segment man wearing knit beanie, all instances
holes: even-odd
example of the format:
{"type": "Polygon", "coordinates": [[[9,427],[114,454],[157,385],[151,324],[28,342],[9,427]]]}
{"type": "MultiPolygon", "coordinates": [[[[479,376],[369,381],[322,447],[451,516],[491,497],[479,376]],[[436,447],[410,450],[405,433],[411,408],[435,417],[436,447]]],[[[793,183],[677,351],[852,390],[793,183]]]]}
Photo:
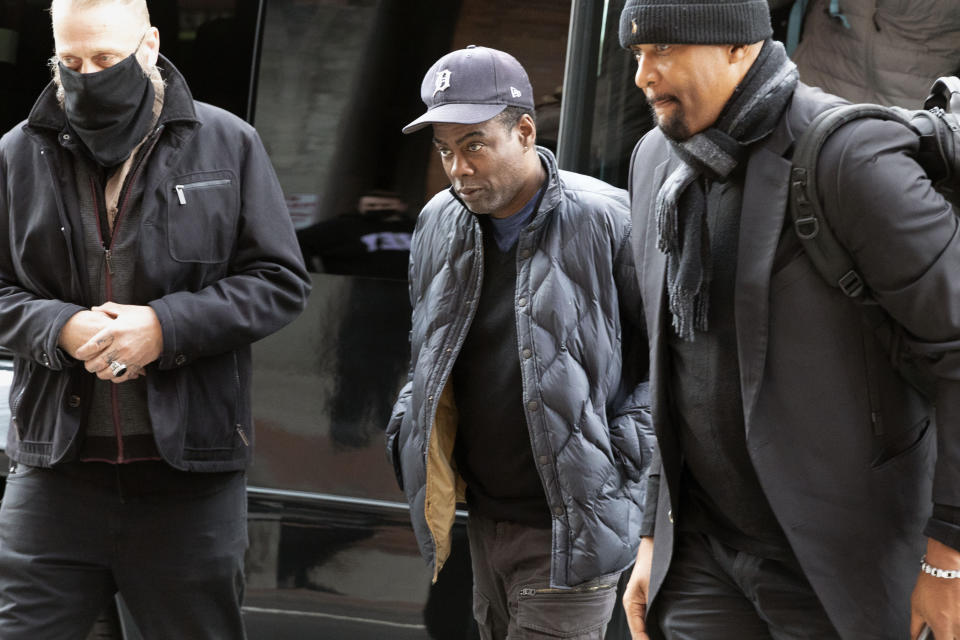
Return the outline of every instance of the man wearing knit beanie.
{"type": "Polygon", "coordinates": [[[781,44],[772,40],[766,0],[628,0],[620,19],[620,41],[637,59],[636,83],[649,101],[658,125],[635,147],[630,176],[634,247],[650,342],[651,405],[660,454],[650,474],[638,560],[624,598],[634,640],[665,638],[708,640],[917,638],[926,624],[938,639],[960,637],[960,423],[960,243],[955,214],[914,159],[918,137],[898,122],[864,119],[845,125],[825,143],[817,166],[825,215],[865,283],[866,295],[852,301],[814,270],[786,216],[794,141],[817,114],[841,100],[801,83],[781,44]],[[911,358],[938,380],[936,409],[898,374],[895,360],[911,358]],[[866,299],[887,313],[881,330],[875,331],[860,307],[866,299]]]}

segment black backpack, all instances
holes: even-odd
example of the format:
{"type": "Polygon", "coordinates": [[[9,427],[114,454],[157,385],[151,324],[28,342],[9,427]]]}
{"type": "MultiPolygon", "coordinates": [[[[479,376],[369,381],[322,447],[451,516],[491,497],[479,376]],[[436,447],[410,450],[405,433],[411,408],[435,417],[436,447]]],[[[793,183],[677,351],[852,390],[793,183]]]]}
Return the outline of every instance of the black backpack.
{"type": "Polygon", "coordinates": [[[859,118],[877,118],[901,122],[916,132],[920,139],[918,162],[930,178],[934,186],[953,206],[954,212],[960,214],[960,80],[956,77],[942,77],[935,82],[922,110],[911,111],[906,109],[868,104],[856,104],[837,106],[820,113],[798,139],[792,160],[789,206],[795,231],[812,263],[830,285],[838,288],[846,295],[862,305],[868,320],[887,349],[902,376],[929,399],[933,399],[933,379],[921,371],[900,346],[900,330],[873,300],[850,255],[836,238],[825,216],[820,201],[816,175],[817,161],[822,147],[827,138],[842,125],[859,118]]]}

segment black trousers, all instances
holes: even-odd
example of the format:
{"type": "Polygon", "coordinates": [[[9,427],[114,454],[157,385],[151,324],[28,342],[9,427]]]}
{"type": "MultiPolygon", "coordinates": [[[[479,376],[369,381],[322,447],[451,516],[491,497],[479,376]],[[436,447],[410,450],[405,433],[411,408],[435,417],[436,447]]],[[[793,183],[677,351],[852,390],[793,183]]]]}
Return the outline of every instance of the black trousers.
{"type": "Polygon", "coordinates": [[[839,636],[829,620],[823,607],[795,559],[781,561],[762,558],[727,547],[712,537],[698,533],[678,532],[676,552],[664,582],[656,596],[649,613],[667,639],[674,640],[839,640],[839,636]]]}
{"type": "Polygon", "coordinates": [[[243,558],[247,543],[245,474],[241,472],[204,474],[180,472],[161,462],[140,462],[131,464],[73,463],[49,470],[19,465],[9,476],[0,508],[0,638],[7,640],[61,640],[85,638],[97,616],[119,590],[145,639],[233,639],[245,637],[240,611],[243,592],[243,558]]]}

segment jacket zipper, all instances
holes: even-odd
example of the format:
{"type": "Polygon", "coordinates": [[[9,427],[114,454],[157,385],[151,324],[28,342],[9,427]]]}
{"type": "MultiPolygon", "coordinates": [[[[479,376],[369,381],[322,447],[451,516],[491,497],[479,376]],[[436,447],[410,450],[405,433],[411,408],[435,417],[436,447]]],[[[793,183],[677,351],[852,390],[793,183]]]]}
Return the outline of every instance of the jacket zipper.
{"type": "MultiPolygon", "coordinates": [[[[234,352],[233,355],[236,398],[235,409],[236,415],[239,415],[240,392],[241,383],[240,385],[239,367],[236,352],[234,352]]],[[[245,447],[251,446],[242,424],[238,422],[236,424],[236,430],[245,447]]]]}
{"type": "MultiPolygon", "coordinates": [[[[113,297],[112,286],[112,276],[113,272],[111,248],[115,234],[111,233],[109,244],[104,240],[103,231],[100,220],[100,209],[97,196],[97,184],[91,175],[90,180],[91,194],[93,198],[94,207],[97,212],[97,222],[96,226],[99,240],[104,251],[105,263],[105,292],[107,301],[111,301],[113,297]]],[[[118,392],[116,385],[111,383],[110,390],[112,415],[117,446],[117,462],[122,463],[124,459],[124,453],[118,392]]],[[[114,222],[114,230],[116,230],[120,221],[121,214],[118,210],[118,215],[114,222]]],[[[105,202],[104,204],[104,216],[108,216],[105,202]]]]}
{"type": "MultiPolygon", "coordinates": [[[[95,210],[98,210],[97,230],[99,239],[104,251],[105,263],[105,291],[107,300],[111,301],[113,297],[112,284],[113,269],[112,264],[112,247],[128,204],[132,189],[141,172],[145,160],[151,153],[159,139],[159,135],[163,128],[162,124],[154,132],[146,153],[142,154],[131,172],[125,187],[118,198],[119,205],[117,214],[110,234],[109,243],[104,240],[102,227],[99,220],[99,213],[96,183],[91,175],[90,182],[95,210]]],[[[122,433],[119,397],[117,385],[111,383],[111,401],[115,435],[117,443],[117,463],[124,463],[124,447],[122,433]]],[[[104,201],[103,211],[105,218],[109,215],[104,201]]]]}
{"type": "Polygon", "coordinates": [[[179,205],[186,205],[185,191],[190,190],[218,186],[231,183],[231,179],[218,179],[216,180],[212,180],[183,184],[178,184],[174,186],[178,199],[179,205]]]}
{"type": "Polygon", "coordinates": [[[14,426],[18,441],[22,441],[22,431],[17,416],[19,406],[26,389],[25,383],[11,403],[11,421],[14,426]]]}

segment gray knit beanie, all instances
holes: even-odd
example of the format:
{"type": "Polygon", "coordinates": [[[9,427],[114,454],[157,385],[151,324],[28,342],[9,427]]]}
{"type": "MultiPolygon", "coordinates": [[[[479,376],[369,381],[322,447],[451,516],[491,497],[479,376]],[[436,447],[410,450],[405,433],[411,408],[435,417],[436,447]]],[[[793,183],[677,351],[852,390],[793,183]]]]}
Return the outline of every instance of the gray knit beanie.
{"type": "Polygon", "coordinates": [[[621,14],[619,35],[621,46],[625,48],[639,44],[749,44],[764,40],[772,36],[768,0],[628,0],[621,14]]]}

